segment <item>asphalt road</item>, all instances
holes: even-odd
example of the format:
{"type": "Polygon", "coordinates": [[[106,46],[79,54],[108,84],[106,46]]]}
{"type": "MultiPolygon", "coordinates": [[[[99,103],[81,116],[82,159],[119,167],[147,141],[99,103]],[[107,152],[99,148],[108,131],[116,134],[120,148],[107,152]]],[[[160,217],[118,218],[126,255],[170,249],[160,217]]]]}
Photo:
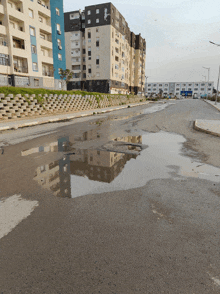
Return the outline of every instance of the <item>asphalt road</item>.
{"type": "Polygon", "coordinates": [[[220,119],[220,113],[209,105],[200,100],[183,100],[164,104],[152,105],[119,111],[106,115],[100,115],[84,119],[78,119],[68,123],[52,124],[2,133],[0,137],[0,217],[0,294],[12,293],[33,294],[51,293],[108,294],[152,293],[203,294],[220,293],[220,138],[193,130],[194,119],[220,119]]]}

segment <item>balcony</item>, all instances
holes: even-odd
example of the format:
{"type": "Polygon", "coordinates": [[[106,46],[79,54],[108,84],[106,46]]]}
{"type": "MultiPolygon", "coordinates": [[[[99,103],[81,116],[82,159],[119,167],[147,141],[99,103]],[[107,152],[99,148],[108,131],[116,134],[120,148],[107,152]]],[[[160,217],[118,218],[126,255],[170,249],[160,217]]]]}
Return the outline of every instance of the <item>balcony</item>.
{"type": "Polygon", "coordinates": [[[4,15],[4,8],[2,4],[0,4],[0,14],[4,15]]]}
{"type": "Polygon", "coordinates": [[[9,54],[9,50],[7,41],[6,37],[2,35],[2,37],[0,34],[0,53],[5,54],[9,54]]]}
{"type": "Polygon", "coordinates": [[[28,69],[27,58],[23,58],[19,56],[20,57],[16,56],[13,56],[13,62],[14,72],[15,74],[20,73],[28,73],[28,69]]]}
{"type": "Polygon", "coordinates": [[[45,47],[45,48],[53,50],[51,49],[53,49],[53,45],[52,42],[45,39],[39,38],[38,41],[40,43],[41,47],[45,47]]]}
{"type": "Polygon", "coordinates": [[[51,64],[42,63],[42,75],[45,77],[54,77],[54,73],[53,66],[49,65],[51,64]]]}
{"type": "Polygon", "coordinates": [[[4,35],[8,34],[6,32],[6,27],[4,25],[0,25],[0,34],[4,35]]]}
{"type": "Polygon", "coordinates": [[[14,73],[28,73],[28,67],[26,66],[18,66],[14,65],[14,73]]]}
{"type": "Polygon", "coordinates": [[[41,31],[43,31],[48,34],[52,34],[52,30],[51,26],[44,23],[39,22],[39,27],[41,31]]]}
{"type": "Polygon", "coordinates": [[[51,17],[51,13],[49,3],[49,2],[48,0],[46,6],[43,2],[43,1],[38,0],[38,5],[39,3],[38,8],[38,10],[39,12],[47,17],[51,17]]]}
{"type": "Polygon", "coordinates": [[[19,39],[24,39],[25,35],[24,31],[20,31],[22,30],[12,28],[11,30],[11,34],[13,37],[17,37],[19,39]]]}
{"type": "Polygon", "coordinates": [[[49,64],[53,64],[54,63],[53,58],[54,57],[44,56],[42,55],[41,57],[44,62],[49,64]]]}
{"type": "Polygon", "coordinates": [[[9,16],[10,16],[18,20],[19,20],[23,21],[25,18],[24,13],[20,10],[22,9],[18,8],[17,9],[13,7],[11,7],[8,3],[8,12],[9,16]]]}

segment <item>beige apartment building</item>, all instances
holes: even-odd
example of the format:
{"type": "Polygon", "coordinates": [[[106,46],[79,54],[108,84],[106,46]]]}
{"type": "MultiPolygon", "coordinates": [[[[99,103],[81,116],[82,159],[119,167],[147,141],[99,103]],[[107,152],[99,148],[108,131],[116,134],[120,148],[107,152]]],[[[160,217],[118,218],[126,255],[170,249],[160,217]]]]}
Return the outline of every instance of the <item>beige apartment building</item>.
{"type": "Polygon", "coordinates": [[[142,37],[131,32],[125,19],[115,7],[112,3],[106,3],[104,4],[87,6],[84,11],[79,10],[70,12],[64,14],[65,31],[66,53],[67,67],[74,72],[73,78],[68,85],[68,89],[85,89],[89,91],[117,94],[117,93],[126,94],[133,92],[136,94],[139,92],[144,92],[145,78],[146,42],[142,37]]]}
{"type": "Polygon", "coordinates": [[[6,86],[32,87],[30,88],[38,87],[56,89],[62,88],[61,82],[59,74],[59,68],[65,69],[66,64],[65,59],[65,52],[63,6],[63,0],[54,1],[46,0],[0,0],[0,86],[6,86]]]}

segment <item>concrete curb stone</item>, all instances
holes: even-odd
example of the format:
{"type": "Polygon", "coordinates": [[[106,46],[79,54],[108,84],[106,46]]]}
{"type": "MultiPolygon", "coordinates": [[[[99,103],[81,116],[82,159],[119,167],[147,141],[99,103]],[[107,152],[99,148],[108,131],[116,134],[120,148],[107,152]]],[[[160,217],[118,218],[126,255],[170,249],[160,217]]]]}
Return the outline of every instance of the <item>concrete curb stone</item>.
{"type": "MultiPolygon", "coordinates": [[[[145,102],[130,104],[123,106],[119,106],[121,107],[107,109],[105,108],[101,109],[97,109],[89,110],[91,112],[87,113],[83,113],[79,114],[75,113],[74,115],[66,114],[67,115],[66,117],[58,118],[49,118],[44,120],[38,121],[36,121],[36,118],[32,121],[24,123],[24,122],[19,124],[19,122],[18,121],[12,122],[9,123],[9,125],[3,126],[1,128],[1,121],[0,124],[0,131],[12,130],[14,129],[15,130],[19,128],[23,128],[26,127],[39,125],[48,123],[52,123],[56,122],[72,120],[72,119],[77,118],[89,116],[93,116],[93,113],[100,114],[108,112],[110,112],[122,109],[128,108],[128,106],[133,107],[144,105],[151,103],[152,103],[152,101],[148,101],[146,102],[145,102]]],[[[4,124],[6,123],[4,120],[4,124]]]]}

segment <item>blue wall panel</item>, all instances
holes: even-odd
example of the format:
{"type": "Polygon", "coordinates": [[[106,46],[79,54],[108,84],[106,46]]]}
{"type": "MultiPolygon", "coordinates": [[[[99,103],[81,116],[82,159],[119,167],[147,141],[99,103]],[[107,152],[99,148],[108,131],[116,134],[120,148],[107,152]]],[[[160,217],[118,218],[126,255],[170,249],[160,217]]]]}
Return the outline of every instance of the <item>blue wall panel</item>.
{"type": "MultiPolygon", "coordinates": [[[[36,36],[34,36],[30,35],[31,45],[35,45],[36,47],[36,49],[37,50],[37,46],[36,36]]],[[[32,63],[37,63],[38,65],[37,51],[36,50],[36,53],[37,54],[33,53],[32,54],[32,63]]],[[[29,32],[31,27],[35,29],[33,26],[30,26],[29,30],[29,32]]],[[[35,70],[33,71],[37,71],[39,70],[35,70]]]]}
{"type": "Polygon", "coordinates": [[[54,78],[56,79],[60,79],[59,72],[59,68],[66,69],[66,65],[65,46],[65,40],[64,21],[63,0],[50,0],[51,18],[52,35],[53,51],[54,71],[54,78]],[[57,32],[57,24],[60,24],[61,31],[61,35],[60,36],[57,32]],[[61,40],[62,49],[60,50],[58,47],[57,39],[61,40]],[[58,8],[60,12],[60,16],[56,14],[56,8],[58,8]],[[58,59],[58,56],[59,52],[62,56],[62,61],[58,59]]]}

